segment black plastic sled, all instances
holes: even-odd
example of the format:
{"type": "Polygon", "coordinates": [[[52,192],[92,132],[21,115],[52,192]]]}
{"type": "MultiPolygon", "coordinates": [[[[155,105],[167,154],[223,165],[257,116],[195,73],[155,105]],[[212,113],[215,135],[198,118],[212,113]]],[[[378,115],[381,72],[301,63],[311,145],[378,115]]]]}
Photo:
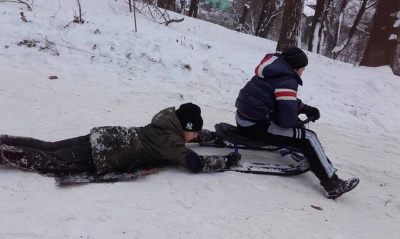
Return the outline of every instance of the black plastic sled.
{"type": "Polygon", "coordinates": [[[298,175],[304,173],[310,170],[310,165],[308,161],[298,150],[267,144],[263,142],[253,140],[241,135],[237,127],[230,124],[222,122],[214,126],[219,140],[212,142],[205,142],[200,144],[201,146],[212,147],[218,147],[233,148],[237,154],[240,149],[245,150],[260,150],[273,151],[278,153],[277,156],[282,158],[290,154],[293,163],[285,164],[275,164],[264,162],[251,163],[249,159],[242,159],[237,166],[223,171],[234,171],[247,173],[262,174],[283,175],[281,176],[298,175]]]}

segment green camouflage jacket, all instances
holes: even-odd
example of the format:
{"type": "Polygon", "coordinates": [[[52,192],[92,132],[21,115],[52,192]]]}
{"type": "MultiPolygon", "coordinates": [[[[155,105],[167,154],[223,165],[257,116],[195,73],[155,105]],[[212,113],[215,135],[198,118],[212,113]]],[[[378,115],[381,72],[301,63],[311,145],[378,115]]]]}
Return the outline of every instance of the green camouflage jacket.
{"type": "MultiPolygon", "coordinates": [[[[176,115],[174,106],[161,111],[154,116],[150,124],[143,127],[129,127],[113,126],[95,127],[90,132],[90,140],[93,158],[98,174],[113,171],[127,172],[139,167],[150,167],[158,162],[168,160],[171,164],[180,165],[187,168],[186,161],[186,156],[191,150],[186,147],[182,128],[176,115]]],[[[200,172],[206,172],[218,170],[224,168],[226,160],[223,156],[198,156],[204,166],[200,172]]],[[[205,135],[211,135],[209,131],[205,130],[201,140],[205,140],[205,135]]]]}

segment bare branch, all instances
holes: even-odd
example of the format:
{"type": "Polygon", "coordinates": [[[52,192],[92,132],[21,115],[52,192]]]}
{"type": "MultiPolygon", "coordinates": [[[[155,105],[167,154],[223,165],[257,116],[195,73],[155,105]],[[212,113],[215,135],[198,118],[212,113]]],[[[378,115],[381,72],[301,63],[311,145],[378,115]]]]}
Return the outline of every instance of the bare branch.
{"type": "Polygon", "coordinates": [[[27,6],[28,10],[28,11],[32,11],[32,10],[31,6],[27,3],[22,1],[23,0],[14,0],[16,1],[12,0],[6,0],[1,2],[9,2],[18,3],[25,4],[27,6]]]}
{"type": "Polygon", "coordinates": [[[165,24],[167,27],[170,23],[177,22],[181,22],[185,19],[183,18],[181,19],[172,19],[167,21],[163,23],[159,23],[161,24],[165,24]]]}
{"type": "Polygon", "coordinates": [[[58,0],[59,4],[59,6],[58,11],[51,17],[55,18],[56,14],[57,15],[61,8],[60,0],[58,0]]]}
{"type": "Polygon", "coordinates": [[[82,18],[82,14],[80,0],[76,0],[78,7],[79,15],[77,19],[75,19],[75,21],[78,20],[78,23],[83,23],[84,21],[82,18]]]}

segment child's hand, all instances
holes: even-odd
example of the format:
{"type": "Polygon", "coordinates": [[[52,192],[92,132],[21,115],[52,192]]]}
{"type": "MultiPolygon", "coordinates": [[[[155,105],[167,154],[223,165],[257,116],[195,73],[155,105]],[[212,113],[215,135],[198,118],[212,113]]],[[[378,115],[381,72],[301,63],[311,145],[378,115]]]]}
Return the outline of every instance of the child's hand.
{"type": "Polygon", "coordinates": [[[314,117],[313,123],[314,122],[320,118],[320,113],[318,109],[314,107],[307,105],[303,107],[303,109],[301,113],[302,113],[306,114],[307,118],[314,117]]]}
{"type": "Polygon", "coordinates": [[[226,168],[228,169],[234,166],[237,166],[239,161],[240,161],[241,157],[242,156],[238,153],[235,153],[233,152],[225,156],[226,160],[226,168]]]}

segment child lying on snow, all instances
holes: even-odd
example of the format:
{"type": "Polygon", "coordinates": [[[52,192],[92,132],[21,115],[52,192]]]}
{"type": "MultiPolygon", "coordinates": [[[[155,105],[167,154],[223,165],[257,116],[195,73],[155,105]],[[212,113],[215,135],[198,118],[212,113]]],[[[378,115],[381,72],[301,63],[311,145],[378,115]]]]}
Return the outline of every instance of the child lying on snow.
{"type": "Polygon", "coordinates": [[[55,142],[47,142],[32,138],[0,135],[0,164],[35,171],[42,174],[58,175],[69,173],[95,173],[100,174],[112,172],[132,172],[139,168],[150,168],[154,165],[167,162],[171,164],[180,165],[196,173],[200,172],[205,173],[225,169],[237,164],[241,156],[235,152],[224,156],[206,156],[200,155],[185,147],[185,143],[193,141],[209,141],[215,138],[215,133],[207,130],[202,130],[203,124],[200,107],[191,103],[181,105],[176,111],[174,107],[167,108],[161,111],[154,116],[150,124],[143,127],[130,127],[110,126],[93,128],[88,135],[63,140],[55,142]]]}

